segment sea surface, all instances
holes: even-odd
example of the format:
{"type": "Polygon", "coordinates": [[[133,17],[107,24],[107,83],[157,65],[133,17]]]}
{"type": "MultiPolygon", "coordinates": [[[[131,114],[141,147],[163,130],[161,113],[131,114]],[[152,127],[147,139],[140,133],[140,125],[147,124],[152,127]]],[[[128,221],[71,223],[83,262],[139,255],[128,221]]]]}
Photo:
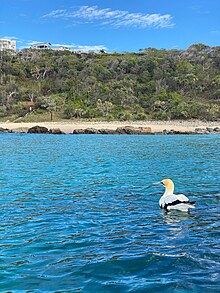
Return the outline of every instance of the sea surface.
{"type": "Polygon", "coordinates": [[[0,292],[115,292],[220,292],[220,135],[158,135],[146,136],[138,135],[57,135],[19,134],[0,134],[0,263],[0,292]],[[166,213],[159,208],[158,201],[164,190],[160,187],[148,187],[154,182],[170,177],[175,182],[176,192],[186,194],[192,201],[196,200],[196,207],[190,214],[179,212],[166,213]]]}

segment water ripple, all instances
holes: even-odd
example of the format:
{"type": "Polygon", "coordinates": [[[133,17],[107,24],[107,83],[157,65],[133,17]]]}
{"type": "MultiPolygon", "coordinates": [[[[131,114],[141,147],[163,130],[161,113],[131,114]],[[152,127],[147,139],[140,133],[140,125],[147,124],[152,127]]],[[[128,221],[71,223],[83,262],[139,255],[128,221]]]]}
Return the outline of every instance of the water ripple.
{"type": "Polygon", "coordinates": [[[220,164],[218,148],[220,140],[220,136],[88,136],[60,136],[9,134],[1,135],[1,179],[0,274],[0,291],[65,292],[149,292],[218,292],[220,288],[220,220],[219,216],[220,184],[219,176],[220,164]],[[170,175],[176,183],[176,188],[198,202],[191,214],[167,213],[159,209],[158,200],[162,193],[160,189],[145,189],[150,184],[170,175]]]}

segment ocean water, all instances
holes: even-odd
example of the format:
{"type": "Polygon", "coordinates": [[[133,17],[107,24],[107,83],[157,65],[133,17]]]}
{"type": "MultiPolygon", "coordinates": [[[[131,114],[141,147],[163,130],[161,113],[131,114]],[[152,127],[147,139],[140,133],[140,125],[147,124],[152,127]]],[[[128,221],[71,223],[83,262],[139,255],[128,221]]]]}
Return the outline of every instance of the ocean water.
{"type": "Polygon", "coordinates": [[[129,136],[125,135],[62,135],[0,134],[0,182],[1,190],[0,203],[1,207],[0,220],[0,292],[72,292],[220,292],[220,135],[129,136]],[[153,182],[162,180],[169,177],[175,182],[176,192],[184,193],[192,200],[197,200],[196,208],[189,214],[178,212],[167,213],[159,208],[158,201],[164,190],[159,187],[146,188],[153,182]]]}

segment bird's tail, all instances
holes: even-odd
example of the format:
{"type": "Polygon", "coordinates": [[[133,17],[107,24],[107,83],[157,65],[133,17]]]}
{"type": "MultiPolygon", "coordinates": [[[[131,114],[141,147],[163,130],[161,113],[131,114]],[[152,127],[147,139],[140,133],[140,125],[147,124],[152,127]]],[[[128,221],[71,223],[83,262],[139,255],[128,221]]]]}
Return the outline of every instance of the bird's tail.
{"type": "Polygon", "coordinates": [[[195,205],[196,201],[191,201],[193,202],[188,202],[189,207],[191,208],[195,208],[195,205]]]}

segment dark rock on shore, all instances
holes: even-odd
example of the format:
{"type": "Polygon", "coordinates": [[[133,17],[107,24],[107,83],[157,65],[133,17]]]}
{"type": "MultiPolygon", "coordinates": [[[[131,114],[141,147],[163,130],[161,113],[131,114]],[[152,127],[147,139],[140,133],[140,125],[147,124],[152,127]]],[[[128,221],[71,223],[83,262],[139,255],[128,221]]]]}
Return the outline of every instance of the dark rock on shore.
{"type": "Polygon", "coordinates": [[[200,128],[195,128],[195,133],[198,134],[205,134],[209,132],[206,132],[206,129],[200,128]]]}
{"type": "Polygon", "coordinates": [[[32,127],[28,129],[28,133],[33,133],[44,134],[48,134],[49,132],[48,128],[40,126],[36,126],[32,127]]]}
{"type": "Polygon", "coordinates": [[[75,134],[98,134],[99,132],[99,130],[92,128],[88,128],[84,129],[74,129],[72,133],[75,134]]]}
{"type": "Polygon", "coordinates": [[[169,135],[182,134],[195,134],[195,132],[193,131],[186,131],[188,132],[184,131],[175,130],[171,129],[171,130],[164,129],[162,133],[161,134],[169,135]]]}
{"type": "Polygon", "coordinates": [[[99,130],[94,128],[78,129],[73,130],[73,134],[151,134],[151,128],[149,127],[140,127],[126,126],[124,127],[120,127],[115,130],[111,129],[101,129],[99,130]]]}
{"type": "Polygon", "coordinates": [[[218,127],[212,128],[209,127],[205,128],[195,128],[195,133],[200,134],[209,134],[216,133],[220,133],[220,128],[218,127]]]}
{"type": "Polygon", "coordinates": [[[74,129],[72,133],[75,134],[85,134],[85,130],[83,129],[74,129]]]}
{"type": "Polygon", "coordinates": [[[213,130],[215,131],[213,132],[220,133],[220,127],[215,127],[213,130]]]}
{"type": "Polygon", "coordinates": [[[36,126],[29,128],[27,132],[27,133],[44,134],[66,134],[58,128],[56,128],[48,130],[48,128],[40,126],[36,126]]]}
{"type": "Polygon", "coordinates": [[[51,134],[66,134],[58,128],[53,128],[55,129],[50,129],[49,132],[51,134]]]}
{"type": "Polygon", "coordinates": [[[11,131],[9,129],[0,127],[0,133],[10,133],[11,131]]]}
{"type": "Polygon", "coordinates": [[[86,128],[84,132],[86,134],[98,134],[99,132],[100,131],[94,128],[86,128]]]}
{"type": "MultiPolygon", "coordinates": [[[[171,129],[171,130],[164,129],[162,132],[152,132],[152,131],[151,127],[140,127],[128,126],[124,126],[122,127],[118,127],[116,130],[112,129],[97,129],[93,128],[79,129],[74,129],[72,133],[75,134],[120,134],[137,135],[162,134],[166,135],[183,134],[220,134],[220,127],[210,128],[212,127],[201,128],[197,128],[196,127],[194,131],[184,131],[171,129]]],[[[0,132],[20,132],[35,133],[56,134],[66,134],[59,128],[49,129],[45,127],[36,125],[38,126],[31,127],[26,132],[25,130],[27,129],[20,128],[22,129],[17,129],[13,131],[3,128],[0,127],[0,132]]]]}
{"type": "Polygon", "coordinates": [[[116,131],[117,130],[109,129],[100,129],[99,132],[101,134],[117,134],[116,131]]]}
{"type": "Polygon", "coordinates": [[[121,134],[151,134],[151,128],[149,127],[136,127],[130,126],[126,126],[124,127],[120,127],[116,129],[116,133],[121,134]]]}

